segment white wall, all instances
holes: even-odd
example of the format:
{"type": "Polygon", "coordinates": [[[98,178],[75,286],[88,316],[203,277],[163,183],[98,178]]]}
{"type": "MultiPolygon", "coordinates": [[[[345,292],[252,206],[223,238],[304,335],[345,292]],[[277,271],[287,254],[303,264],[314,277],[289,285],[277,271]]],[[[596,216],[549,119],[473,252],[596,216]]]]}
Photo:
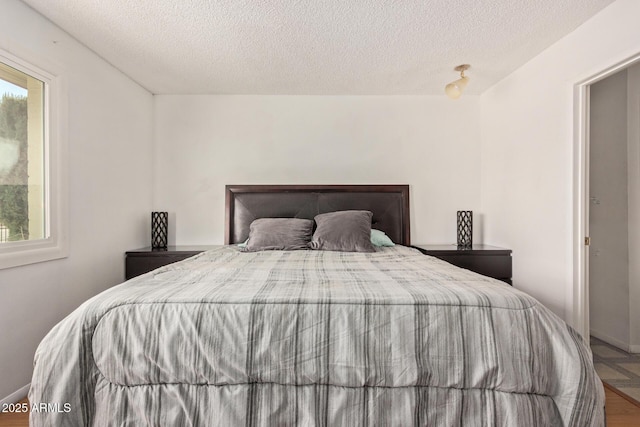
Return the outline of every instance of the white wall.
{"type": "Polygon", "coordinates": [[[6,398],[30,382],[34,351],[43,336],[60,320],[89,297],[124,279],[124,250],[147,245],[149,240],[149,214],[152,204],[152,167],[151,160],[153,96],[44,18],[17,0],[0,0],[0,48],[19,56],[24,52],[62,69],[68,92],[68,135],[69,217],[69,258],[0,271],[0,399],[6,398]]]}
{"type": "Polygon", "coordinates": [[[572,239],[573,207],[573,88],[574,84],[640,52],[640,26],[637,21],[640,11],[640,3],[636,0],[618,0],[568,35],[487,91],[481,97],[482,161],[482,209],[485,215],[485,241],[513,248],[515,286],[528,292],[571,323],[573,314],[573,243],[572,239]]]}
{"type": "MultiPolygon", "coordinates": [[[[463,209],[478,211],[480,203],[480,150],[478,97],[468,96],[454,102],[443,96],[431,97],[231,96],[155,96],[154,208],[170,211],[170,243],[189,244],[223,244],[224,184],[348,184],[407,183],[411,185],[412,242],[417,243],[456,243],[456,211],[463,209]]],[[[479,211],[475,228],[480,229],[479,211]]]]}
{"type": "Polygon", "coordinates": [[[629,245],[628,230],[629,226],[627,153],[628,149],[627,124],[627,71],[623,70],[590,86],[589,189],[591,202],[589,206],[589,236],[591,240],[589,251],[589,277],[590,327],[592,335],[626,350],[629,346],[629,245]]]}

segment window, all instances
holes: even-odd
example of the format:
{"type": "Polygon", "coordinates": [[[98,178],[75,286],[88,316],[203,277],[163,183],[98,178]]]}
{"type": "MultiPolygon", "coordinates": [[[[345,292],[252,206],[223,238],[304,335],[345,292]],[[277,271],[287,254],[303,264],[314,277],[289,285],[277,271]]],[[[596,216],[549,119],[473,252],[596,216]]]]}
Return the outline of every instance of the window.
{"type": "Polygon", "coordinates": [[[46,215],[44,199],[44,142],[43,99],[45,83],[6,64],[0,62],[0,231],[0,243],[41,239],[46,237],[45,220],[46,215]]]}
{"type": "Polygon", "coordinates": [[[59,258],[66,256],[62,209],[64,197],[62,182],[60,126],[56,125],[61,115],[60,102],[60,82],[59,78],[0,49],[0,269],[59,258]]]}

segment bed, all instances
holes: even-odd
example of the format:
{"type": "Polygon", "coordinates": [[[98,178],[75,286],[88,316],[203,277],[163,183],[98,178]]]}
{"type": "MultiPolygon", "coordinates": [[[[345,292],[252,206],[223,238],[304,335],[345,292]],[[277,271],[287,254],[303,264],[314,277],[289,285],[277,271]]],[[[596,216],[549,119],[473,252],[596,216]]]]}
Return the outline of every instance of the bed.
{"type": "Polygon", "coordinates": [[[119,425],[322,426],[379,425],[383,426],[516,425],[541,426],[604,426],[604,391],[592,365],[590,351],[580,335],[531,297],[499,281],[464,270],[410,248],[408,185],[372,186],[226,186],[225,245],[127,281],[90,299],[52,329],[37,349],[29,398],[32,403],[56,404],[71,410],[31,412],[31,426],[119,425]],[[317,214],[356,209],[373,212],[372,227],[383,231],[398,244],[366,254],[318,250],[244,252],[236,246],[247,239],[252,221],[261,218],[314,218],[317,214]]]}

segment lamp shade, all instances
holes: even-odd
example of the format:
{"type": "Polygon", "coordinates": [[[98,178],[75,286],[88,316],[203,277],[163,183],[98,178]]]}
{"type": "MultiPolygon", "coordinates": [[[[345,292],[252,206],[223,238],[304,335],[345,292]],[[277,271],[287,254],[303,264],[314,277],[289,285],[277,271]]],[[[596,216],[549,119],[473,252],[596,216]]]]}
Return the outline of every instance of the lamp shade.
{"type": "Polygon", "coordinates": [[[453,82],[446,85],[445,90],[446,95],[452,99],[458,99],[461,95],[468,83],[469,78],[465,76],[453,82]]]}
{"type": "Polygon", "coordinates": [[[153,249],[166,249],[168,241],[168,212],[151,212],[151,231],[152,235],[151,240],[151,245],[153,249]]]}

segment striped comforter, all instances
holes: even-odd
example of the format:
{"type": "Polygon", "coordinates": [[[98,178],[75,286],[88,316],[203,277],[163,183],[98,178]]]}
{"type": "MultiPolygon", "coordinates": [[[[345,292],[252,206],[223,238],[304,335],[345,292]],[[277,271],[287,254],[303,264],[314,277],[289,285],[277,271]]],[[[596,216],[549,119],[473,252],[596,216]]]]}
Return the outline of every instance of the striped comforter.
{"type": "Polygon", "coordinates": [[[69,404],[70,410],[31,412],[32,426],[143,425],[285,426],[289,425],[474,426],[599,426],[604,424],[604,392],[592,365],[589,349],[574,331],[534,299],[505,284],[453,266],[409,248],[398,246],[369,254],[311,251],[241,253],[236,247],[222,247],[138,277],[90,299],[47,334],[37,350],[30,395],[31,403],[69,404]]]}

